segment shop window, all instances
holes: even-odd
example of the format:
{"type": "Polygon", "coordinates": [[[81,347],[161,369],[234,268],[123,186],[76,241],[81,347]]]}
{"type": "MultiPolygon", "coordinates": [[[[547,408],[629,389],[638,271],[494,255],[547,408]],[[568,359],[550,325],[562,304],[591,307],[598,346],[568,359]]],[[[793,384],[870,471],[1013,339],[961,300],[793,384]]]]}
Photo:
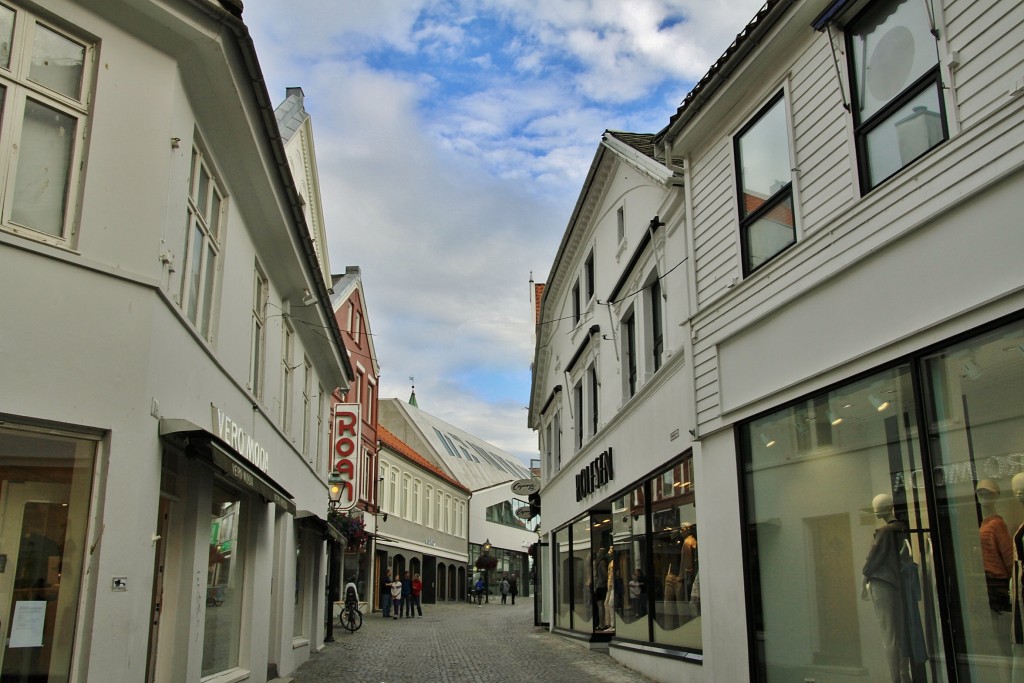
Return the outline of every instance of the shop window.
{"type": "Polygon", "coordinates": [[[554,531],[551,552],[555,561],[554,572],[554,624],[559,627],[565,629],[571,628],[571,617],[573,562],[570,554],[569,535],[569,527],[554,531]]]}
{"type": "Polygon", "coordinates": [[[653,582],[648,574],[647,512],[644,503],[645,497],[641,486],[614,502],[612,509],[616,580],[619,595],[615,608],[616,637],[640,641],[648,641],[650,637],[650,601],[653,582]]]}
{"type": "Polygon", "coordinates": [[[652,480],[652,485],[658,487],[658,494],[651,502],[652,556],[652,583],[649,587],[653,598],[653,638],[654,642],[698,650],[702,649],[700,622],[701,610],[695,500],[692,480],[684,480],[683,474],[691,470],[692,456],[688,456],[682,463],[664,471],[652,480]]]}
{"type": "MultiPolygon", "coordinates": [[[[775,411],[743,426],[740,431],[748,515],[746,544],[751,561],[753,620],[762,647],[756,651],[760,671],[799,671],[802,679],[839,666],[863,670],[867,680],[925,680],[925,652],[941,653],[936,627],[934,563],[929,551],[935,538],[929,531],[924,472],[917,432],[917,411],[909,366],[899,366],[775,411]]],[[[972,546],[977,546],[978,519],[974,518],[972,546]]]]}
{"type": "Polygon", "coordinates": [[[23,9],[0,6],[0,42],[4,48],[0,53],[0,135],[13,144],[4,144],[0,165],[6,169],[6,180],[0,188],[4,228],[52,244],[73,246],[73,220],[84,156],[83,131],[87,131],[93,48],[84,41],[44,22],[23,9]]]}
{"type": "Polygon", "coordinates": [[[0,616],[4,638],[0,647],[0,678],[5,681],[69,679],[82,579],[87,526],[91,516],[89,504],[96,442],[74,437],[8,427],[0,428],[0,452],[3,464],[0,470],[0,540],[3,548],[0,560],[0,616]]]}
{"type": "Polygon", "coordinates": [[[963,623],[952,630],[959,676],[974,681],[999,680],[1000,672],[1018,669],[1024,637],[1019,621],[1024,593],[1021,570],[1024,550],[1024,394],[1024,323],[1018,323],[926,356],[923,361],[932,473],[939,491],[938,518],[949,523],[939,527],[942,561],[954,574],[946,579],[951,613],[963,615],[963,623]]]}
{"type": "Polygon", "coordinates": [[[749,275],[796,242],[791,175],[791,164],[785,102],[784,96],[780,91],[734,139],[739,197],[740,235],[743,273],[749,275]]]}
{"type": "Polygon", "coordinates": [[[855,120],[855,127],[862,191],[871,189],[948,138],[943,103],[936,34],[927,3],[904,0],[889,0],[873,4],[848,26],[850,80],[855,120]]]}
{"type": "Polygon", "coordinates": [[[203,633],[202,676],[206,677],[238,666],[240,659],[240,645],[244,596],[247,512],[247,503],[242,494],[218,482],[213,484],[209,518],[210,528],[209,560],[206,581],[205,627],[203,633]]]}
{"type": "Polygon", "coordinates": [[[588,515],[571,525],[571,565],[568,569],[573,588],[572,595],[572,629],[579,632],[592,633],[594,629],[594,607],[593,592],[595,587],[593,574],[594,554],[590,536],[591,521],[588,515]]]}
{"type": "Polygon", "coordinates": [[[182,252],[184,261],[182,273],[179,302],[186,316],[205,339],[212,340],[212,317],[215,290],[220,269],[224,199],[209,161],[197,145],[192,151],[185,238],[182,252]]]}
{"type": "Polygon", "coordinates": [[[303,553],[304,535],[300,525],[294,524],[295,542],[295,561],[294,565],[295,579],[293,614],[293,638],[300,638],[307,635],[307,611],[306,604],[308,600],[307,596],[309,579],[309,552],[303,553]]]}

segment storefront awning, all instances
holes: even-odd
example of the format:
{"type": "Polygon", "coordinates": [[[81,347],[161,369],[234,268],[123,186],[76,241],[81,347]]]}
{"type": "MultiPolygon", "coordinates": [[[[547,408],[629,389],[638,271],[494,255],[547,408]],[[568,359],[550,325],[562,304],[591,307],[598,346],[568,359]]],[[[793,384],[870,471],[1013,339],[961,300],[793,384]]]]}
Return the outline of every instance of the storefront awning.
{"type": "Polygon", "coordinates": [[[258,494],[265,500],[294,515],[297,509],[291,495],[268,475],[251,464],[218,437],[187,420],[162,418],[159,422],[159,434],[161,438],[182,449],[187,456],[203,459],[210,463],[228,479],[241,488],[258,494]]]}
{"type": "Polygon", "coordinates": [[[295,514],[296,521],[318,531],[323,534],[325,538],[330,538],[335,541],[341,543],[343,547],[347,545],[347,541],[338,529],[327,521],[321,518],[314,512],[300,509],[295,514]]]}

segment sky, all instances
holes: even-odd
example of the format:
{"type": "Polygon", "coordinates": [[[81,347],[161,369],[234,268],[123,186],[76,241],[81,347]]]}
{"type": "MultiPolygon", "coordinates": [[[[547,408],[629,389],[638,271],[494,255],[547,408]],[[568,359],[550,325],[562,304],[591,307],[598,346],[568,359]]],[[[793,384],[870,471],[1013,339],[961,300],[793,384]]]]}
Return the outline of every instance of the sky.
{"type": "Polygon", "coordinates": [[[286,88],[301,86],[312,121],[332,272],[359,265],[381,374],[379,397],[407,399],[414,383],[419,408],[528,462],[537,456],[537,437],[527,423],[534,339],[529,279],[544,283],[604,130],[656,133],[665,127],[681,101],[755,14],[765,0],[283,0],[246,0],[243,17],[250,30],[272,102],[283,102],[286,88]]]}

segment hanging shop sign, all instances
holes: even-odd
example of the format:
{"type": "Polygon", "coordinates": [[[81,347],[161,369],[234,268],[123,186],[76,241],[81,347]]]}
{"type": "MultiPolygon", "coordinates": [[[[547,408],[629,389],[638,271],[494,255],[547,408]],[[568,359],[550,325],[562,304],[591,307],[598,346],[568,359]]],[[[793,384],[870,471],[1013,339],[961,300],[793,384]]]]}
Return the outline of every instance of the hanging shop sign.
{"type": "Polygon", "coordinates": [[[515,514],[519,519],[527,520],[531,519],[532,515],[532,510],[530,506],[523,506],[516,509],[515,514]]]}
{"type": "Polygon", "coordinates": [[[211,404],[213,416],[213,425],[216,435],[232,449],[264,473],[269,473],[269,452],[264,448],[236,422],[215,405],[211,404]]]}
{"type": "Polygon", "coordinates": [[[581,470],[576,476],[576,500],[579,501],[595,492],[599,488],[603,487],[614,479],[614,474],[612,458],[612,449],[608,448],[581,470]]]}
{"type": "Polygon", "coordinates": [[[361,432],[360,404],[339,404],[334,405],[333,426],[332,470],[341,476],[341,497],[338,503],[338,510],[345,511],[352,509],[357,501],[357,486],[361,478],[362,460],[359,456],[361,432]]]}
{"type": "Polygon", "coordinates": [[[528,495],[536,493],[540,490],[540,483],[537,479],[528,478],[515,481],[511,486],[512,492],[517,495],[528,495]]]}

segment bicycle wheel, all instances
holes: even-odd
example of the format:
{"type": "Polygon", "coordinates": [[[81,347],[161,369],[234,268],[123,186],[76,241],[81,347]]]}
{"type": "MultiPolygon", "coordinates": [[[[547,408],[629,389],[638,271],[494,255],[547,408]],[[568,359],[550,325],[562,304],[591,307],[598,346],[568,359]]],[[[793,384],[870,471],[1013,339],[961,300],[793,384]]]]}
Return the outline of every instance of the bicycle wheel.
{"type": "Polygon", "coordinates": [[[350,610],[344,610],[339,617],[342,627],[352,632],[358,630],[362,624],[362,617],[361,612],[357,609],[350,610]]]}

